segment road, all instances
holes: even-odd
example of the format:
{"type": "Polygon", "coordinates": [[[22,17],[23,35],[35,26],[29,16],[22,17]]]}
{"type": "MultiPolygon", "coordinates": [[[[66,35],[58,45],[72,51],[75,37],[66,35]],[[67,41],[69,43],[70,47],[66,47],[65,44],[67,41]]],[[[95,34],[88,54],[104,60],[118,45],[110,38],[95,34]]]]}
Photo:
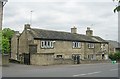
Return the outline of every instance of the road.
{"type": "Polygon", "coordinates": [[[62,65],[46,66],[38,66],[28,65],[14,64],[10,64],[10,66],[8,67],[3,67],[2,70],[2,76],[5,77],[118,77],[118,64],[105,63],[102,63],[98,64],[87,64],[71,65],[62,65]]]}

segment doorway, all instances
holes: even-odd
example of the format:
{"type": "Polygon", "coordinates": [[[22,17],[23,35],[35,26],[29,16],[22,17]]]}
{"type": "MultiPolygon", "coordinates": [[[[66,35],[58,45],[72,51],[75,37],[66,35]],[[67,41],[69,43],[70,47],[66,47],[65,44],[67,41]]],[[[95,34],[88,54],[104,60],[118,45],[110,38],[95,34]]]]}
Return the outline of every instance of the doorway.
{"type": "Polygon", "coordinates": [[[24,64],[29,65],[30,65],[30,53],[24,53],[24,64]]]}
{"type": "Polygon", "coordinates": [[[74,64],[80,64],[80,54],[74,54],[73,53],[72,58],[74,62],[74,64]]]}

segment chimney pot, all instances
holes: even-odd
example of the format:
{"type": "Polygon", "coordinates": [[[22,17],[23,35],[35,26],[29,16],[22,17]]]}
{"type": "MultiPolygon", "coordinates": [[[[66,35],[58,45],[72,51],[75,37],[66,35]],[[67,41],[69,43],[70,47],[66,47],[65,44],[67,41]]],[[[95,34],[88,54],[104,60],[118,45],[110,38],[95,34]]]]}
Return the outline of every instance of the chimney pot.
{"type": "Polygon", "coordinates": [[[87,27],[86,34],[88,36],[93,36],[93,30],[90,29],[90,27],[87,27]]]}
{"type": "Polygon", "coordinates": [[[31,29],[30,26],[30,24],[25,24],[24,27],[25,30],[31,29]]]}
{"type": "Polygon", "coordinates": [[[75,27],[71,28],[71,33],[72,33],[76,34],[77,32],[77,28],[74,26],[75,27]]]}

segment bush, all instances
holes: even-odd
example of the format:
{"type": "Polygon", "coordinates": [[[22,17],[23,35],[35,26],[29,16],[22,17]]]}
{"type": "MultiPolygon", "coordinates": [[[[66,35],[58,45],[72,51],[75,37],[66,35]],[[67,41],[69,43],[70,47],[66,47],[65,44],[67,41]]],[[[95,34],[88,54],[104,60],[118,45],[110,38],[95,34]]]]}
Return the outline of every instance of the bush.
{"type": "Polygon", "coordinates": [[[112,54],[114,53],[110,53],[109,55],[109,59],[113,60],[111,61],[117,60],[115,61],[120,61],[120,52],[115,52],[117,53],[112,54]]]}
{"type": "Polygon", "coordinates": [[[120,59],[120,52],[118,52],[114,54],[114,56],[118,62],[120,59]]]}
{"type": "Polygon", "coordinates": [[[112,53],[109,54],[109,60],[110,58],[113,62],[115,59],[114,54],[112,53]]]}

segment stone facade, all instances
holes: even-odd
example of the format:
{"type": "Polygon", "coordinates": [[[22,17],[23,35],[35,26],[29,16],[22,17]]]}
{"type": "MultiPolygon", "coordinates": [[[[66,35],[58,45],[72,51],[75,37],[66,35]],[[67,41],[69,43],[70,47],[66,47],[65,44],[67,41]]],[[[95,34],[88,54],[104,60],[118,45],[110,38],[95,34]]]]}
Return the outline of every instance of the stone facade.
{"type": "Polygon", "coordinates": [[[88,31],[87,32],[88,35],[80,35],[81,36],[80,38],[78,37],[74,40],[75,39],[69,40],[63,40],[68,36],[80,36],[77,34],[76,33],[76,27],[74,32],[74,28],[73,27],[72,32],[73,33],[64,33],[53,31],[48,31],[44,32],[44,30],[40,30],[40,34],[38,29],[38,31],[33,31],[29,24],[26,24],[24,30],[19,37],[19,40],[16,39],[18,38],[14,35],[11,41],[12,41],[11,49],[12,57],[10,57],[14,59],[21,60],[19,61],[25,62],[25,61],[27,57],[24,56],[24,53],[30,53],[30,64],[37,65],[44,65],[61,64],[71,64],[78,63],[83,60],[101,60],[108,59],[107,56],[109,52],[109,44],[107,42],[103,41],[99,41],[99,40],[96,36],[96,40],[93,40],[93,39],[90,28],[86,30],[90,30],[90,35],[88,31]],[[57,39],[52,36],[50,36],[54,34],[51,33],[54,32],[59,35],[64,34],[62,35],[66,35],[66,37],[61,37],[64,39],[57,39]],[[18,58],[18,59],[16,57],[16,53],[19,53],[18,58]],[[86,40],[79,40],[79,39],[83,39],[84,38],[86,40]],[[89,41],[89,39],[86,38],[90,38],[91,41],[89,41]],[[19,43],[17,44],[17,40],[19,43]],[[43,34],[47,33],[46,34],[46,35],[43,34]],[[15,45],[19,45],[17,46],[15,45]],[[49,34],[51,35],[48,35],[49,34]],[[91,36],[88,36],[89,35],[91,36]]]}
{"type": "Polygon", "coordinates": [[[16,31],[11,40],[11,53],[12,51],[11,56],[12,59],[16,59],[17,61],[17,55],[19,51],[18,49],[19,47],[18,48],[19,44],[19,37],[20,33],[17,31],[16,31]]]}
{"type": "Polygon", "coordinates": [[[110,53],[113,53],[120,52],[120,43],[116,41],[111,40],[107,40],[109,43],[109,49],[110,53]]]}

